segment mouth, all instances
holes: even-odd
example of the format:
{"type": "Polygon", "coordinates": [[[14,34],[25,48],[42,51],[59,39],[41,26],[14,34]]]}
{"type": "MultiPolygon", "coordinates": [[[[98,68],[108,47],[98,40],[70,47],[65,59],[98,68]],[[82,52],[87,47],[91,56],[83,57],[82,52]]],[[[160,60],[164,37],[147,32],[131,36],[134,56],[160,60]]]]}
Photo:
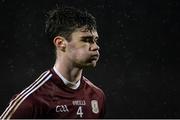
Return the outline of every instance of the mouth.
{"type": "Polygon", "coordinates": [[[94,54],[96,55],[92,55],[90,58],[90,60],[98,60],[99,58],[99,54],[94,54]]]}

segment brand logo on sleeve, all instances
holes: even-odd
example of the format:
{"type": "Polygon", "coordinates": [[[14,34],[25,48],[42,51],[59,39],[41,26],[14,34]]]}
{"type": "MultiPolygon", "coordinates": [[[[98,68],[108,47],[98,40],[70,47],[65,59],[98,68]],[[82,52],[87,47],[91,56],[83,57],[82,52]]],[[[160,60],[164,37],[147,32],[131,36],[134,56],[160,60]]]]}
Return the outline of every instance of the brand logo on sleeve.
{"type": "Polygon", "coordinates": [[[91,102],[92,112],[96,114],[99,113],[98,101],[96,100],[91,100],[91,102]]]}

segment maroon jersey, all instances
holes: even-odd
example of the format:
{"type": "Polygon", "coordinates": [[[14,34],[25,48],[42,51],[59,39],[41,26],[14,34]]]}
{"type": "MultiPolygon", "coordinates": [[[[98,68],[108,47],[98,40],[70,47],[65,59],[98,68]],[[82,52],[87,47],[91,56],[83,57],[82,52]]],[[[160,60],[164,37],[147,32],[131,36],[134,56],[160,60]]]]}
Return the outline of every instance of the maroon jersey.
{"type": "Polygon", "coordinates": [[[65,85],[58,75],[57,75],[53,69],[52,69],[45,72],[34,82],[20,93],[14,97],[9,104],[9,105],[1,116],[0,118],[2,119],[23,118],[51,118],[55,119],[62,118],[103,118],[104,114],[104,110],[105,98],[103,91],[90,82],[89,80],[82,76],[80,86],[76,89],[71,89],[65,85]]]}

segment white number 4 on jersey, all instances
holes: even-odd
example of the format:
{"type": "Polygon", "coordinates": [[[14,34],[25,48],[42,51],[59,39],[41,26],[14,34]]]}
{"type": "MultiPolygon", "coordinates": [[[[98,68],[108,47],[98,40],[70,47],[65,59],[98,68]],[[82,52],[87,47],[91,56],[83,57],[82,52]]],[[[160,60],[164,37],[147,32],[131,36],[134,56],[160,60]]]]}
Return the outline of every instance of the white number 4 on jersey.
{"type": "Polygon", "coordinates": [[[79,106],[78,110],[77,111],[77,115],[78,115],[82,118],[83,115],[82,106],[79,106]]]}

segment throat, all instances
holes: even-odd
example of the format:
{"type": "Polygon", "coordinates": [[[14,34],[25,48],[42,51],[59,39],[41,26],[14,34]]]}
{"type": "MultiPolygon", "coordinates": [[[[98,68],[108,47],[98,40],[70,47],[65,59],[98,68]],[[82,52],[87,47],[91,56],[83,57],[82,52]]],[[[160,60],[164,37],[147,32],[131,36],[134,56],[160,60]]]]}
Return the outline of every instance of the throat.
{"type": "Polygon", "coordinates": [[[77,89],[80,85],[80,80],[81,82],[80,78],[81,80],[82,70],[80,71],[75,70],[67,71],[66,72],[61,70],[62,69],[58,69],[55,65],[53,68],[54,70],[61,79],[65,85],[72,89],[77,89]]]}

